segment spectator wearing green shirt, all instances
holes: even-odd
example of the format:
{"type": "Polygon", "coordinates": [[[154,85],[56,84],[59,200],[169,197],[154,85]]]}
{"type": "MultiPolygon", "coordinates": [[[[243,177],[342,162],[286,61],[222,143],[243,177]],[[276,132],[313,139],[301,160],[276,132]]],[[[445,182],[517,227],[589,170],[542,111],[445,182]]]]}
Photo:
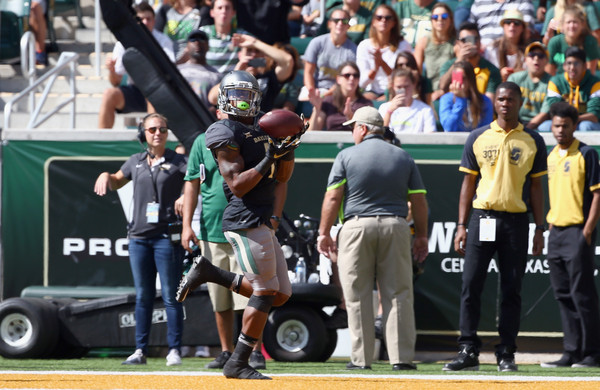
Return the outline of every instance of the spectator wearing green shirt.
{"type": "Polygon", "coordinates": [[[555,36],[549,41],[548,48],[550,54],[549,63],[545,71],[553,75],[557,74],[557,69],[561,69],[562,65],[565,60],[565,52],[569,47],[574,46],[583,49],[586,55],[586,66],[592,74],[595,74],[598,60],[600,57],[600,50],[598,46],[598,42],[594,36],[589,33],[586,23],[586,17],[580,5],[573,5],[566,8],[563,14],[562,21],[562,29],[563,33],[555,36]]]}
{"type": "Polygon", "coordinates": [[[567,6],[575,4],[578,4],[582,6],[586,16],[587,25],[592,34],[597,40],[600,39],[600,20],[598,16],[598,8],[600,4],[595,2],[579,0],[558,0],[555,5],[548,10],[545,16],[544,23],[541,31],[544,35],[543,39],[543,43],[547,45],[552,38],[558,34],[562,33],[561,25],[561,21],[564,12],[567,6]]]}
{"type": "MultiPolygon", "coordinates": [[[[600,115],[600,79],[593,75],[585,66],[586,53],[580,47],[570,47],[565,54],[566,59],[563,65],[564,73],[555,76],[550,79],[548,86],[547,94],[544,100],[541,111],[545,113],[549,113],[551,104],[561,101],[566,101],[571,105],[578,109],[579,115],[579,121],[576,129],[582,131],[596,131],[600,130],[600,125],[599,121],[600,115]]],[[[538,131],[550,131],[551,125],[551,121],[547,120],[538,126],[538,131]]]]}
{"type": "Polygon", "coordinates": [[[525,48],[525,66],[526,70],[512,74],[508,77],[508,81],[511,81],[519,85],[522,93],[523,103],[519,112],[520,121],[524,124],[526,128],[535,129],[547,118],[548,114],[541,112],[541,108],[546,95],[549,81],[551,77],[545,70],[549,54],[547,50],[543,44],[539,42],[533,42],[525,48]]]}
{"type": "Polygon", "coordinates": [[[432,29],[431,16],[435,0],[404,0],[396,2],[393,6],[399,18],[402,25],[402,31],[406,40],[410,43],[413,48],[415,47],[418,40],[424,36],[430,36],[432,29]]]}
{"type": "Polygon", "coordinates": [[[319,35],[327,33],[327,21],[330,19],[333,12],[338,9],[342,9],[348,13],[350,17],[349,22],[349,28],[347,34],[351,41],[358,45],[363,40],[368,38],[369,34],[368,34],[372,18],[372,11],[361,5],[361,0],[344,0],[341,5],[330,9],[326,14],[325,20],[322,24],[319,30],[319,35]]]}

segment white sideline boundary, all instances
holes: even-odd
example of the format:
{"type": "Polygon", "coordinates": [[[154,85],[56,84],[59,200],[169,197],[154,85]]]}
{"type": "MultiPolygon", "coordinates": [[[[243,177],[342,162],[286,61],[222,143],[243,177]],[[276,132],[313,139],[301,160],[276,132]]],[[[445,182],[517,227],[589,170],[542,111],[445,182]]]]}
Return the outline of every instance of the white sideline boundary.
{"type": "MultiPolygon", "coordinates": [[[[336,374],[273,374],[266,371],[260,371],[266,375],[274,377],[337,378],[369,379],[373,378],[380,379],[402,379],[425,380],[463,380],[486,381],[526,382],[600,382],[600,377],[585,376],[579,377],[532,376],[508,375],[469,375],[449,373],[444,375],[380,375],[336,374]]],[[[167,372],[163,371],[149,372],[115,371],[21,371],[11,370],[9,371],[0,371],[0,381],[3,374],[53,375],[102,375],[106,376],[117,375],[140,376],[147,376],[151,375],[160,376],[223,376],[222,372],[192,371],[179,371],[167,372]]]]}

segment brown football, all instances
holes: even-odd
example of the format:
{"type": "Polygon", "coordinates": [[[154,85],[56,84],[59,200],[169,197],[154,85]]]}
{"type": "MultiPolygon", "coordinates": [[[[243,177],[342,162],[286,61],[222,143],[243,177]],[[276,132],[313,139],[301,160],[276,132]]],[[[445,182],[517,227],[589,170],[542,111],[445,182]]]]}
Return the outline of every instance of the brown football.
{"type": "Polygon", "coordinates": [[[259,119],[258,124],[262,130],[270,136],[275,139],[296,135],[303,129],[304,125],[302,119],[295,113],[291,111],[282,109],[276,109],[267,113],[259,119]]]}

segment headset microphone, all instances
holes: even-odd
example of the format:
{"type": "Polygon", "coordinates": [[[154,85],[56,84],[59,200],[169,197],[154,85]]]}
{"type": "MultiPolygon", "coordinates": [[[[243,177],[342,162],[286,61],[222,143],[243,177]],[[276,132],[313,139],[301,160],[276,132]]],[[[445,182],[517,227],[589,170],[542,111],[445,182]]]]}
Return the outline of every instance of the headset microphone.
{"type": "Polygon", "coordinates": [[[138,127],[138,133],[137,137],[138,141],[142,147],[148,154],[153,160],[156,156],[150,151],[148,147],[145,146],[146,139],[144,125],[146,118],[150,115],[148,115],[145,117],[139,122],[138,127]]]}

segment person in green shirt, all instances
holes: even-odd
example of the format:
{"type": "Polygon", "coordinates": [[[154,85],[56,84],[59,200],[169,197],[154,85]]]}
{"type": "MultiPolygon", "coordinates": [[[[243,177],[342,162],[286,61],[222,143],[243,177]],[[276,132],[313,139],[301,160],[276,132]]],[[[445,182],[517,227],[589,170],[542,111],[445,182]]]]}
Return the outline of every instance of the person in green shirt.
{"type": "Polygon", "coordinates": [[[593,75],[596,71],[598,59],[600,58],[600,50],[598,46],[598,42],[594,36],[589,33],[586,26],[586,17],[579,6],[568,6],[563,13],[562,22],[563,33],[555,36],[548,42],[548,49],[550,54],[549,63],[546,70],[553,75],[557,74],[557,70],[560,70],[565,59],[565,52],[571,46],[576,46],[584,50],[586,55],[586,65],[593,75]]]}
{"type": "Polygon", "coordinates": [[[596,39],[600,38],[600,20],[598,16],[598,10],[600,6],[600,3],[590,1],[574,0],[558,0],[555,5],[549,8],[545,15],[543,26],[541,31],[543,34],[543,43],[547,45],[550,39],[558,34],[562,33],[561,21],[565,8],[569,5],[576,4],[580,4],[583,8],[585,12],[587,24],[592,34],[596,39]]]}
{"type": "MultiPolygon", "coordinates": [[[[546,96],[542,106],[541,112],[549,114],[551,104],[561,101],[566,101],[571,105],[578,109],[579,114],[579,121],[577,124],[577,130],[584,131],[595,131],[600,130],[600,125],[599,121],[600,115],[600,78],[594,76],[585,66],[586,53],[580,47],[570,47],[565,54],[566,59],[563,65],[564,73],[555,76],[550,79],[546,96]]],[[[550,131],[551,125],[551,120],[547,120],[538,126],[538,131],[550,131]]]]}
{"type": "Polygon", "coordinates": [[[405,0],[397,2],[392,6],[398,15],[399,18],[402,25],[402,30],[404,37],[411,45],[414,48],[421,37],[430,35],[432,30],[431,18],[433,6],[436,2],[433,0],[405,0]]]}
{"type": "MultiPolygon", "coordinates": [[[[327,10],[324,22],[321,25],[317,34],[321,35],[327,33],[327,22],[331,17],[334,10],[341,9],[347,11],[350,16],[348,33],[347,31],[348,38],[358,45],[364,39],[368,38],[372,17],[372,11],[362,5],[360,0],[344,0],[341,4],[327,10]]],[[[329,2],[327,4],[329,7],[329,2]]]]}
{"type": "Polygon", "coordinates": [[[545,119],[546,114],[541,112],[541,108],[546,94],[549,80],[551,76],[545,71],[545,67],[548,62],[548,51],[542,43],[538,42],[533,42],[525,48],[525,64],[526,70],[512,74],[508,77],[508,81],[514,82],[519,85],[522,93],[523,103],[519,112],[520,121],[525,124],[526,128],[535,129],[545,119]]]}

